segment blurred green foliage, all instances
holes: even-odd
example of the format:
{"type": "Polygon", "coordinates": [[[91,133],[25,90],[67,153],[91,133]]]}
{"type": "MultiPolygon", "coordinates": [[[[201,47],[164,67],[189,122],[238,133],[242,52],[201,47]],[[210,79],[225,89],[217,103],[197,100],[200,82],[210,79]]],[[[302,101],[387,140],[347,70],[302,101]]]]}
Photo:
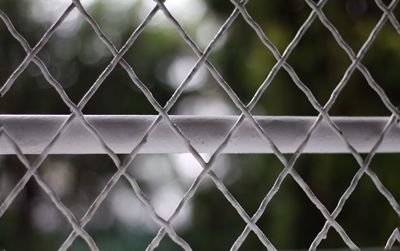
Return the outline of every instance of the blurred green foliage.
{"type": "MultiPolygon", "coordinates": [[[[112,58],[111,53],[99,42],[90,26],[81,19],[75,32],[68,36],[57,32],[39,55],[62,85],[73,101],[77,103],[112,58]]],[[[244,103],[248,103],[273,66],[276,62],[271,53],[260,41],[256,34],[240,16],[218,47],[210,54],[210,59],[244,103]]],[[[277,248],[307,248],[324,225],[324,218],[292,178],[288,177],[257,224],[277,248]]],[[[342,78],[351,61],[317,17],[289,57],[288,61],[321,104],[325,104],[334,88],[342,78]]],[[[143,32],[125,57],[162,106],[175,91],[168,79],[168,67],[181,56],[193,54],[171,25],[154,25],[143,32]]],[[[231,246],[245,226],[244,222],[212,184],[201,188],[193,198],[191,225],[178,232],[195,250],[226,250],[231,246]]],[[[363,177],[338,218],[339,222],[355,243],[362,247],[383,246],[393,229],[399,225],[399,218],[368,177],[363,177]]],[[[70,230],[65,220],[65,229],[46,232],[38,231],[32,219],[32,212],[36,199],[45,197],[34,181],[30,181],[24,191],[0,220],[0,250],[52,250],[57,249],[70,230]]],[[[274,155],[228,155],[228,168],[223,178],[227,186],[249,214],[253,214],[283,168],[274,155]]],[[[294,167],[329,210],[333,211],[337,202],[359,167],[350,154],[302,155],[294,167]]],[[[69,114],[68,109],[46,82],[37,68],[32,63],[6,96],[0,99],[0,114],[69,114]]],[[[272,1],[251,0],[245,7],[282,54],[312,10],[303,0],[272,1]]],[[[50,156],[41,169],[41,174],[45,174],[54,161],[66,163],[75,170],[73,188],[70,192],[61,196],[64,202],[82,214],[115,170],[110,160],[103,156],[50,156]]],[[[156,114],[143,95],[133,86],[123,68],[118,65],[85,108],[84,114],[156,114]]],[[[324,12],[356,54],[382,15],[373,0],[331,0],[323,7],[324,12]]],[[[362,61],[395,105],[400,103],[400,36],[387,21],[362,61]]],[[[313,115],[317,114],[304,95],[295,85],[286,71],[281,68],[252,113],[259,115],[313,115]]],[[[368,85],[362,74],[356,70],[329,114],[337,116],[386,116],[390,114],[377,95],[368,85]]],[[[126,226],[116,222],[103,229],[89,225],[87,229],[102,250],[143,250],[156,233],[133,226],[126,226]]],[[[118,15],[112,15],[103,0],[90,5],[89,11],[119,48],[143,18],[143,13],[139,13],[140,2],[133,4],[118,15]]],[[[30,1],[0,1],[0,8],[10,16],[17,29],[33,46],[49,26],[49,22],[39,22],[26,13],[30,1]]],[[[396,154],[377,154],[370,166],[398,201],[400,197],[400,156],[396,154]]],[[[0,84],[4,82],[26,55],[0,22],[0,84]]],[[[9,191],[5,183],[6,178],[14,185],[26,170],[14,156],[0,158],[0,197],[3,201],[9,191]]],[[[207,11],[204,19],[216,19],[222,24],[234,8],[229,1],[206,0],[207,11]]],[[[239,114],[212,77],[208,76],[205,81],[207,90],[195,89],[185,92],[181,99],[204,97],[214,92],[239,114]]],[[[330,228],[327,239],[321,243],[321,248],[336,248],[345,246],[337,233],[330,228]]],[[[243,245],[243,250],[265,249],[252,232],[243,245]]],[[[176,250],[177,246],[166,236],[161,243],[160,250],[176,250]]],[[[79,237],[70,250],[88,250],[86,245],[79,237]]],[[[183,26],[193,35],[201,22],[183,26]]],[[[113,213],[111,209],[103,206],[104,215],[113,213]]],[[[180,109],[174,107],[171,114],[179,114],[180,109]]],[[[148,181],[138,179],[145,188],[148,181]]],[[[399,7],[394,13],[399,18],[399,7]]]]}

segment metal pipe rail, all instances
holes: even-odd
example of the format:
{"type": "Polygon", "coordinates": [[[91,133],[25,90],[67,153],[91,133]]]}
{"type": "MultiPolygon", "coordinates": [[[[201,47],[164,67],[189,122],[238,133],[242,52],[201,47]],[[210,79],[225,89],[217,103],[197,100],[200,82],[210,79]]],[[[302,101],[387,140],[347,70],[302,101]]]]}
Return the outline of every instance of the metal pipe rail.
{"type": "MultiPolygon", "coordinates": [[[[67,119],[68,115],[0,115],[0,123],[15,140],[21,148],[24,154],[40,154],[61,125],[67,119]]],[[[130,152],[136,144],[140,141],[146,130],[157,117],[152,115],[85,115],[86,119],[97,129],[107,144],[118,154],[125,154],[130,152]]],[[[237,116],[175,116],[171,115],[171,119],[182,131],[196,149],[202,153],[213,153],[238,118],[237,116]]],[[[293,153],[299,145],[317,117],[283,116],[254,116],[261,126],[283,153],[293,153]]],[[[389,121],[389,117],[332,117],[333,121],[339,126],[345,136],[358,152],[363,153],[369,152],[380,135],[385,125],[389,121]]],[[[50,154],[101,154],[105,153],[98,141],[91,133],[86,130],[79,120],[75,119],[66,131],[51,149],[50,154]]],[[[269,143],[260,137],[250,123],[244,120],[222,153],[272,153],[269,143]]],[[[146,143],[141,149],[140,153],[183,153],[187,151],[181,141],[164,122],[161,122],[154,131],[150,134],[146,143]]],[[[311,137],[305,149],[304,153],[347,153],[347,148],[326,122],[322,121],[311,137]]],[[[400,126],[397,122],[387,133],[380,147],[377,152],[400,152],[400,126]]],[[[13,154],[13,150],[6,138],[0,135],[0,155],[13,154]]]]}

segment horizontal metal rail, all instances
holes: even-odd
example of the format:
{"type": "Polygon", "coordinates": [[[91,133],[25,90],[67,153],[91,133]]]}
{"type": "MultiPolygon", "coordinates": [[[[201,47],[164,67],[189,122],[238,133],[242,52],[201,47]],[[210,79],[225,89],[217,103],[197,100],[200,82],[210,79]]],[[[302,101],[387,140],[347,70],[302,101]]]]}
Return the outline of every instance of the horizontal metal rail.
{"type": "MultiPolygon", "coordinates": [[[[0,123],[16,141],[25,154],[40,154],[61,125],[67,119],[68,115],[0,115],[0,123]]],[[[129,153],[144,135],[146,130],[157,117],[150,115],[85,115],[86,119],[97,129],[105,141],[115,152],[120,154],[129,153]]],[[[172,120],[181,130],[199,152],[208,153],[215,151],[237,119],[237,116],[171,116],[172,120]]],[[[256,119],[264,130],[283,153],[293,153],[299,145],[317,117],[275,116],[255,116],[256,119]]],[[[356,150],[361,153],[368,153],[380,135],[385,125],[389,121],[389,117],[331,117],[356,150]]],[[[59,139],[49,152],[53,154],[101,154],[105,153],[98,141],[91,133],[86,130],[79,120],[75,119],[64,134],[59,139]]],[[[244,121],[232,138],[223,152],[228,153],[272,153],[270,146],[255,130],[251,123],[244,121]]],[[[149,136],[140,153],[184,153],[188,150],[166,123],[161,122],[149,136]]],[[[344,153],[349,151],[328,124],[323,121],[312,135],[305,149],[304,153],[344,153]]],[[[400,152],[400,127],[398,122],[386,135],[380,147],[377,152],[400,152]]],[[[14,154],[13,150],[6,138],[0,136],[0,154],[14,154]]]]}

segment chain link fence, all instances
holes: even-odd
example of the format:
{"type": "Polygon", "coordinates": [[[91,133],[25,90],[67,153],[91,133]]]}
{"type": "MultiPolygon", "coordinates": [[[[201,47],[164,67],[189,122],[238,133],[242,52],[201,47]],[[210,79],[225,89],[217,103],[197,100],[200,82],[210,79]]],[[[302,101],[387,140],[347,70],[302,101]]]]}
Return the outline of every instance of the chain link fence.
{"type": "MultiPolygon", "coordinates": [[[[67,105],[71,112],[48,143],[42,152],[32,160],[25,156],[18,142],[4,125],[0,125],[0,137],[7,140],[11,148],[26,168],[25,174],[1,203],[0,210],[1,218],[30,179],[34,179],[68,221],[73,229],[59,250],[67,250],[77,237],[81,237],[92,250],[100,250],[92,237],[84,228],[91,221],[100,206],[120,179],[126,179],[137,197],[149,212],[153,220],[159,225],[160,229],[146,249],[153,250],[159,246],[161,240],[167,235],[184,250],[192,250],[191,245],[175,232],[173,224],[188,201],[194,196],[203,179],[209,177],[220,192],[245,222],[246,226],[229,249],[238,251],[250,232],[254,232],[267,250],[276,250],[276,246],[256,224],[281,186],[287,176],[291,176],[324,218],[326,222],[308,248],[316,250],[331,228],[338,233],[347,247],[353,250],[360,249],[349,233],[338,223],[337,219],[346,203],[363,176],[368,176],[396,213],[400,217],[400,204],[369,166],[387,133],[400,120],[400,112],[391,101],[361,61],[385,23],[390,23],[400,35],[400,24],[393,13],[399,0],[393,0],[388,6],[380,0],[375,1],[382,12],[381,17],[358,52],[353,51],[323,12],[323,8],[328,0],[321,0],[317,3],[311,0],[304,0],[312,11],[282,54],[277,49],[246,9],[247,1],[230,0],[235,8],[205,49],[201,49],[192,39],[183,27],[171,13],[163,1],[155,0],[154,6],[120,49],[117,48],[79,0],[73,0],[32,49],[26,40],[16,29],[7,14],[0,10],[0,16],[10,33],[26,52],[26,56],[1,87],[0,92],[4,98],[15,82],[31,63],[35,64],[48,82],[57,92],[61,100],[67,105]],[[56,194],[37,172],[61,136],[74,120],[79,120],[96,138],[99,145],[114,162],[116,170],[81,219],[76,218],[56,194]],[[141,149],[146,143],[149,136],[162,121],[177,135],[185,146],[187,152],[191,153],[203,169],[191,185],[170,217],[165,219],[159,215],[136,180],[127,170],[141,149]],[[96,127],[87,119],[82,110],[118,64],[129,74],[132,84],[140,90],[159,114],[140,138],[139,142],[128,155],[121,158],[108,144],[96,127]],[[52,75],[43,61],[37,56],[60,26],[75,8],[81,15],[112,54],[113,58],[82,98],[77,104],[70,99],[59,82],[52,75]],[[139,78],[129,63],[122,58],[158,12],[163,13],[198,58],[197,62],[177,88],[164,107],[158,103],[153,94],[139,78]],[[200,67],[205,67],[230,98],[234,105],[240,110],[241,114],[208,161],[203,158],[168,113],[180,97],[188,84],[200,67]],[[249,215],[212,169],[214,164],[235,133],[244,121],[250,124],[282,164],[283,169],[253,215],[249,215]],[[243,103],[208,58],[219,41],[240,15],[241,15],[266,48],[271,51],[277,61],[248,104],[243,103]],[[321,122],[326,122],[343,143],[359,165],[358,170],[332,212],[319,200],[309,186],[293,167],[303,152],[310,138],[321,122]],[[280,69],[284,69],[290,76],[295,84],[304,94],[319,115],[308,130],[301,143],[289,158],[279,148],[270,136],[269,132],[259,124],[251,112],[280,69]],[[287,60],[315,19],[320,20],[333,36],[338,44],[348,56],[351,62],[328,100],[325,104],[319,103],[309,88],[303,82],[287,60]],[[328,113],[352,75],[357,70],[364,76],[370,86],[379,96],[385,106],[392,114],[367,155],[362,156],[346,137],[328,113]]],[[[392,248],[400,239],[399,228],[395,228],[391,235],[387,237],[386,249],[392,248]]]]}

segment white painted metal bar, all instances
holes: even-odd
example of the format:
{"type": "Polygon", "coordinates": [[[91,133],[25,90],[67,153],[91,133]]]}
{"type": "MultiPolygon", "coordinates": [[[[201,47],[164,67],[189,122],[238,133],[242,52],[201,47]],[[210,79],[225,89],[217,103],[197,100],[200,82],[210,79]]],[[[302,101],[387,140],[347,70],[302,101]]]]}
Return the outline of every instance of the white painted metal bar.
{"type": "MultiPolygon", "coordinates": [[[[62,123],[67,119],[67,115],[0,115],[0,123],[17,142],[25,154],[40,154],[62,123]]],[[[85,115],[88,121],[94,125],[107,143],[115,152],[120,154],[129,153],[136,144],[140,141],[146,130],[157,116],[149,115],[85,115]]],[[[199,152],[208,153],[213,152],[223,139],[238,118],[234,116],[171,116],[172,119],[199,152]]],[[[316,118],[312,117],[272,116],[255,116],[256,119],[282,152],[291,153],[296,149],[316,118]]],[[[352,145],[361,153],[366,153],[370,151],[390,117],[332,117],[352,145]]],[[[104,154],[103,150],[95,137],[85,129],[79,120],[75,119],[67,130],[52,148],[51,154],[104,154]]],[[[261,138],[250,123],[245,120],[225,148],[224,153],[272,153],[268,143],[261,138]]],[[[173,133],[166,123],[161,122],[150,136],[140,153],[182,153],[187,151],[179,138],[173,133]]],[[[313,134],[304,152],[309,153],[344,153],[348,150],[326,122],[322,122],[313,134]]],[[[398,122],[388,133],[377,152],[400,152],[400,127],[398,122]]],[[[5,138],[0,136],[0,154],[13,154],[13,149],[5,138]]]]}

